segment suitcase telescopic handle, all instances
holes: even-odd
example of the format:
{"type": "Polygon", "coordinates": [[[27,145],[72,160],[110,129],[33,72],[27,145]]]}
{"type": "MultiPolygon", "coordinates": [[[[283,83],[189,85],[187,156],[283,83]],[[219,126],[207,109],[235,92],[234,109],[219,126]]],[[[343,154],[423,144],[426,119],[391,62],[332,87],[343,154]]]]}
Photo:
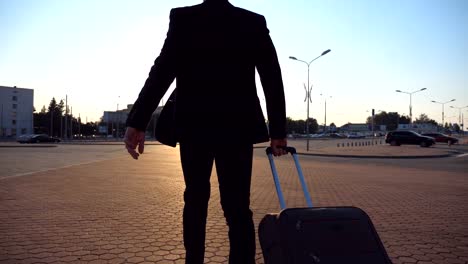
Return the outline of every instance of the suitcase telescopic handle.
{"type": "MultiPolygon", "coordinates": [[[[291,154],[294,160],[298,174],[298,175],[302,188],[308,207],[313,207],[312,201],[309,193],[307,187],[299,161],[297,155],[296,149],[293,147],[284,147],[287,152],[291,154]]],[[[280,204],[281,210],[286,209],[286,204],[283,193],[281,189],[279,178],[274,161],[271,147],[268,147],[266,150],[272,172],[275,185],[280,204]]]]}
{"type": "MultiPolygon", "coordinates": [[[[287,152],[293,155],[294,154],[296,154],[296,149],[293,147],[279,147],[285,149],[287,152]]],[[[274,153],[273,152],[271,147],[267,147],[266,151],[267,155],[270,154],[274,153]]]]}

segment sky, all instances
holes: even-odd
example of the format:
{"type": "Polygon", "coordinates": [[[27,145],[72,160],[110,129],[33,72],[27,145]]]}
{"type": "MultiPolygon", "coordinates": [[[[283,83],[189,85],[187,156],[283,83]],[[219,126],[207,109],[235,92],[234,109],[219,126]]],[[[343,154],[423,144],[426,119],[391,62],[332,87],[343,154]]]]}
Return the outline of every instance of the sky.
{"type": "MultiPolygon", "coordinates": [[[[278,54],[285,88],[287,115],[294,119],[305,119],[307,115],[304,85],[307,81],[307,64],[289,59],[291,55],[305,61],[310,61],[328,49],[332,51],[310,64],[310,81],[313,86],[311,95],[310,116],[317,119],[319,124],[323,124],[326,115],[327,124],[364,123],[372,109],[409,115],[410,96],[394,90],[410,92],[428,88],[412,95],[413,119],[423,113],[441,123],[443,106],[430,101],[446,102],[455,98],[455,102],[445,104],[445,121],[458,123],[459,110],[450,107],[468,106],[468,1],[464,0],[272,0],[230,0],[232,4],[264,15],[278,54]]],[[[83,121],[97,121],[105,112],[123,108],[135,101],[162,46],[167,32],[170,8],[200,4],[202,0],[66,0],[0,0],[0,86],[14,86],[34,89],[34,106],[38,111],[54,97],[58,100],[67,98],[74,115],[80,115],[83,121]]],[[[259,97],[265,110],[263,90],[257,78],[259,97]]],[[[468,107],[461,111],[468,121],[468,107]]],[[[163,99],[167,99],[175,81],[163,99]]]]}

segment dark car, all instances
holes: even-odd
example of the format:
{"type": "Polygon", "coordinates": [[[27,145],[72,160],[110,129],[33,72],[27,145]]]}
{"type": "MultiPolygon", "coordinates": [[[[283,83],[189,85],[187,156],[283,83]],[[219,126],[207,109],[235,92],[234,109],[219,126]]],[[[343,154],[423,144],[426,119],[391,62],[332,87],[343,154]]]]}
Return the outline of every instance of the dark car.
{"type": "Polygon", "coordinates": [[[390,144],[393,146],[399,146],[403,144],[406,144],[419,145],[422,147],[429,147],[435,144],[435,139],[431,137],[421,135],[413,131],[391,131],[393,132],[388,132],[385,139],[385,142],[390,144]]]}
{"type": "Polygon", "coordinates": [[[51,142],[59,142],[61,141],[59,138],[51,137],[45,134],[34,134],[32,135],[19,137],[17,141],[20,143],[32,143],[51,142]]]}
{"type": "Polygon", "coordinates": [[[346,136],[342,134],[336,133],[331,133],[329,136],[332,138],[346,138],[346,136]]]}
{"type": "Polygon", "coordinates": [[[424,133],[423,136],[428,136],[434,138],[436,142],[440,142],[449,144],[449,145],[458,143],[458,139],[441,133],[424,133]]]}

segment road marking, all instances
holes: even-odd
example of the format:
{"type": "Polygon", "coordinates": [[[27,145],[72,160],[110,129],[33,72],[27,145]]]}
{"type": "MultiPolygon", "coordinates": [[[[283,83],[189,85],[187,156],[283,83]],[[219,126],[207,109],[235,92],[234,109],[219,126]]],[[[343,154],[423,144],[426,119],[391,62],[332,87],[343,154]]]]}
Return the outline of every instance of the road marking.
{"type": "Polygon", "coordinates": [[[456,158],[458,158],[468,156],[468,153],[464,153],[464,154],[457,155],[456,158]]]}
{"type": "Polygon", "coordinates": [[[50,168],[41,169],[34,171],[19,173],[11,175],[5,176],[0,176],[0,181],[3,180],[20,177],[26,176],[38,173],[41,173],[50,171],[54,171],[58,170],[72,167],[77,166],[85,165],[103,161],[111,160],[116,158],[117,157],[112,157],[110,158],[98,159],[91,161],[89,161],[78,163],[66,165],[60,167],[50,168]]]}

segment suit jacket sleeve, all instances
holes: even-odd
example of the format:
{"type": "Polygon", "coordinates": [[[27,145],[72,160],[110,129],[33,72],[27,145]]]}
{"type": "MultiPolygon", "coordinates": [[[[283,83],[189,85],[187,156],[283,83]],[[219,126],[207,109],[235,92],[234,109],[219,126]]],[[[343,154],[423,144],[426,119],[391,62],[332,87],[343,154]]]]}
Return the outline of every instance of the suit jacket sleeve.
{"type": "Polygon", "coordinates": [[[176,74],[175,66],[176,44],[176,10],[172,9],[170,15],[170,21],[169,28],[165,42],[159,56],[155,61],[151,69],[148,77],[141,91],[128,116],[126,123],[127,126],[136,128],[141,131],[145,131],[153,113],[162,98],[175,78],[176,74]]]}
{"type": "Polygon", "coordinates": [[[264,92],[266,101],[269,124],[269,128],[270,138],[275,139],[282,139],[286,138],[286,112],[284,90],[281,72],[275,48],[269,35],[269,31],[266,25],[265,19],[262,15],[258,42],[259,46],[257,52],[256,65],[260,78],[264,92]]]}

